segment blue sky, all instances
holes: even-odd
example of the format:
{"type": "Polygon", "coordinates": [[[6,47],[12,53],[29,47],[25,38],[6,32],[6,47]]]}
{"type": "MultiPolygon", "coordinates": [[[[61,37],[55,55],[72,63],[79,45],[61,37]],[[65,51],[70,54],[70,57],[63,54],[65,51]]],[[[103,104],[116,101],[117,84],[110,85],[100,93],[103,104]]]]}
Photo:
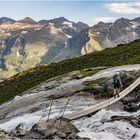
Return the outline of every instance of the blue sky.
{"type": "Polygon", "coordinates": [[[37,21],[43,19],[50,19],[58,17],[63,16],[71,20],[76,22],[81,21],[86,23],[90,25],[93,25],[100,21],[109,22],[116,20],[118,18],[122,17],[129,18],[131,19],[139,16],[140,14],[140,0],[134,1],[133,2],[129,0],[119,1],[121,0],[115,1],[108,1],[110,0],[102,1],[98,0],[98,1],[70,1],[57,1],[59,0],[53,1],[29,1],[25,0],[27,1],[0,1],[0,17],[6,16],[14,19],[17,20],[23,19],[25,17],[30,17],[36,20],[37,21]]]}

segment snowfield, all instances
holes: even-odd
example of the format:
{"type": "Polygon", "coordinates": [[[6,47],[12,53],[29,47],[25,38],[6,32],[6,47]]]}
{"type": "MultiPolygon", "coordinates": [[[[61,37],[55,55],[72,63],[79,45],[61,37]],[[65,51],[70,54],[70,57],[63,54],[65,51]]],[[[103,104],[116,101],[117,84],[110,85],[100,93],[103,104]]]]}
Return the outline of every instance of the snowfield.
{"type": "Polygon", "coordinates": [[[71,22],[64,21],[63,24],[64,25],[68,26],[72,28],[73,27],[73,23],[71,22]]]}

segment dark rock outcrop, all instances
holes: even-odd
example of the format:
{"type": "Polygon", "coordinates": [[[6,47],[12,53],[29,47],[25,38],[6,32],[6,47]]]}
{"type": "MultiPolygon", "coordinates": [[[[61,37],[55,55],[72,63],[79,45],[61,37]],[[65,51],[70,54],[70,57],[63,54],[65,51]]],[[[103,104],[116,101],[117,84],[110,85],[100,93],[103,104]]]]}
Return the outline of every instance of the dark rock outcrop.
{"type": "Polygon", "coordinates": [[[130,112],[135,112],[139,110],[140,108],[140,106],[134,103],[130,103],[126,105],[124,105],[124,110],[130,112]]]}
{"type": "Polygon", "coordinates": [[[0,140],[21,140],[21,139],[14,136],[10,136],[10,134],[6,132],[5,131],[0,129],[0,140]]]}
{"type": "Polygon", "coordinates": [[[22,137],[26,135],[27,131],[23,128],[23,124],[22,123],[18,125],[15,129],[10,135],[13,136],[11,135],[18,137],[22,137]]]}
{"type": "Polygon", "coordinates": [[[30,131],[28,132],[24,131],[26,130],[21,129],[21,126],[18,126],[13,134],[14,134],[18,137],[22,139],[41,139],[39,140],[44,139],[83,139],[81,138],[76,134],[79,132],[75,126],[69,122],[65,121],[61,120],[63,121],[57,120],[50,120],[48,121],[41,121],[34,125],[30,131]],[[17,136],[17,132],[19,132],[18,134],[17,136]]]}
{"type": "Polygon", "coordinates": [[[140,115],[138,116],[112,116],[110,122],[117,121],[124,121],[128,122],[132,125],[137,128],[140,128],[140,115]]]}

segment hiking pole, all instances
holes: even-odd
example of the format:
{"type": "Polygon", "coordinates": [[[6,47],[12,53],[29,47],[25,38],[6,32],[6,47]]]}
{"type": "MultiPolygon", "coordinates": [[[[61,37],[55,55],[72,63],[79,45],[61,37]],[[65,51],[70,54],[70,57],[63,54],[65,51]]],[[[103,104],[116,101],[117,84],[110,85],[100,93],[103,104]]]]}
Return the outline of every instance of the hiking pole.
{"type": "Polygon", "coordinates": [[[61,126],[61,122],[64,115],[66,109],[69,101],[71,99],[67,99],[67,101],[64,107],[64,109],[62,113],[62,116],[60,118],[60,124],[61,126]]]}
{"type": "Polygon", "coordinates": [[[47,121],[49,121],[49,117],[51,113],[52,106],[53,102],[53,100],[51,100],[50,107],[48,115],[47,121]]]}

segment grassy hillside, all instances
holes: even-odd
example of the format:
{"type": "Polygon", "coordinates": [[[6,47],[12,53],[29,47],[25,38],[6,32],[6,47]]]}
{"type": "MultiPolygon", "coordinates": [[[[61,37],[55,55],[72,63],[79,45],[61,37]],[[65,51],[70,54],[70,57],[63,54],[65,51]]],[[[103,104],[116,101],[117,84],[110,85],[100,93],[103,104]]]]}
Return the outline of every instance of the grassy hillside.
{"type": "Polygon", "coordinates": [[[76,70],[78,70],[86,68],[102,66],[115,66],[119,65],[136,64],[140,63],[140,40],[137,40],[133,42],[125,45],[119,45],[118,47],[110,49],[106,49],[102,51],[98,52],[91,53],[83,56],[67,60],[62,61],[58,63],[54,63],[49,65],[42,65],[23,72],[19,73],[8,79],[0,83],[0,104],[11,99],[16,95],[20,95],[25,91],[31,88],[31,87],[35,86],[44,81],[50,78],[66,73],[76,70]]]}

